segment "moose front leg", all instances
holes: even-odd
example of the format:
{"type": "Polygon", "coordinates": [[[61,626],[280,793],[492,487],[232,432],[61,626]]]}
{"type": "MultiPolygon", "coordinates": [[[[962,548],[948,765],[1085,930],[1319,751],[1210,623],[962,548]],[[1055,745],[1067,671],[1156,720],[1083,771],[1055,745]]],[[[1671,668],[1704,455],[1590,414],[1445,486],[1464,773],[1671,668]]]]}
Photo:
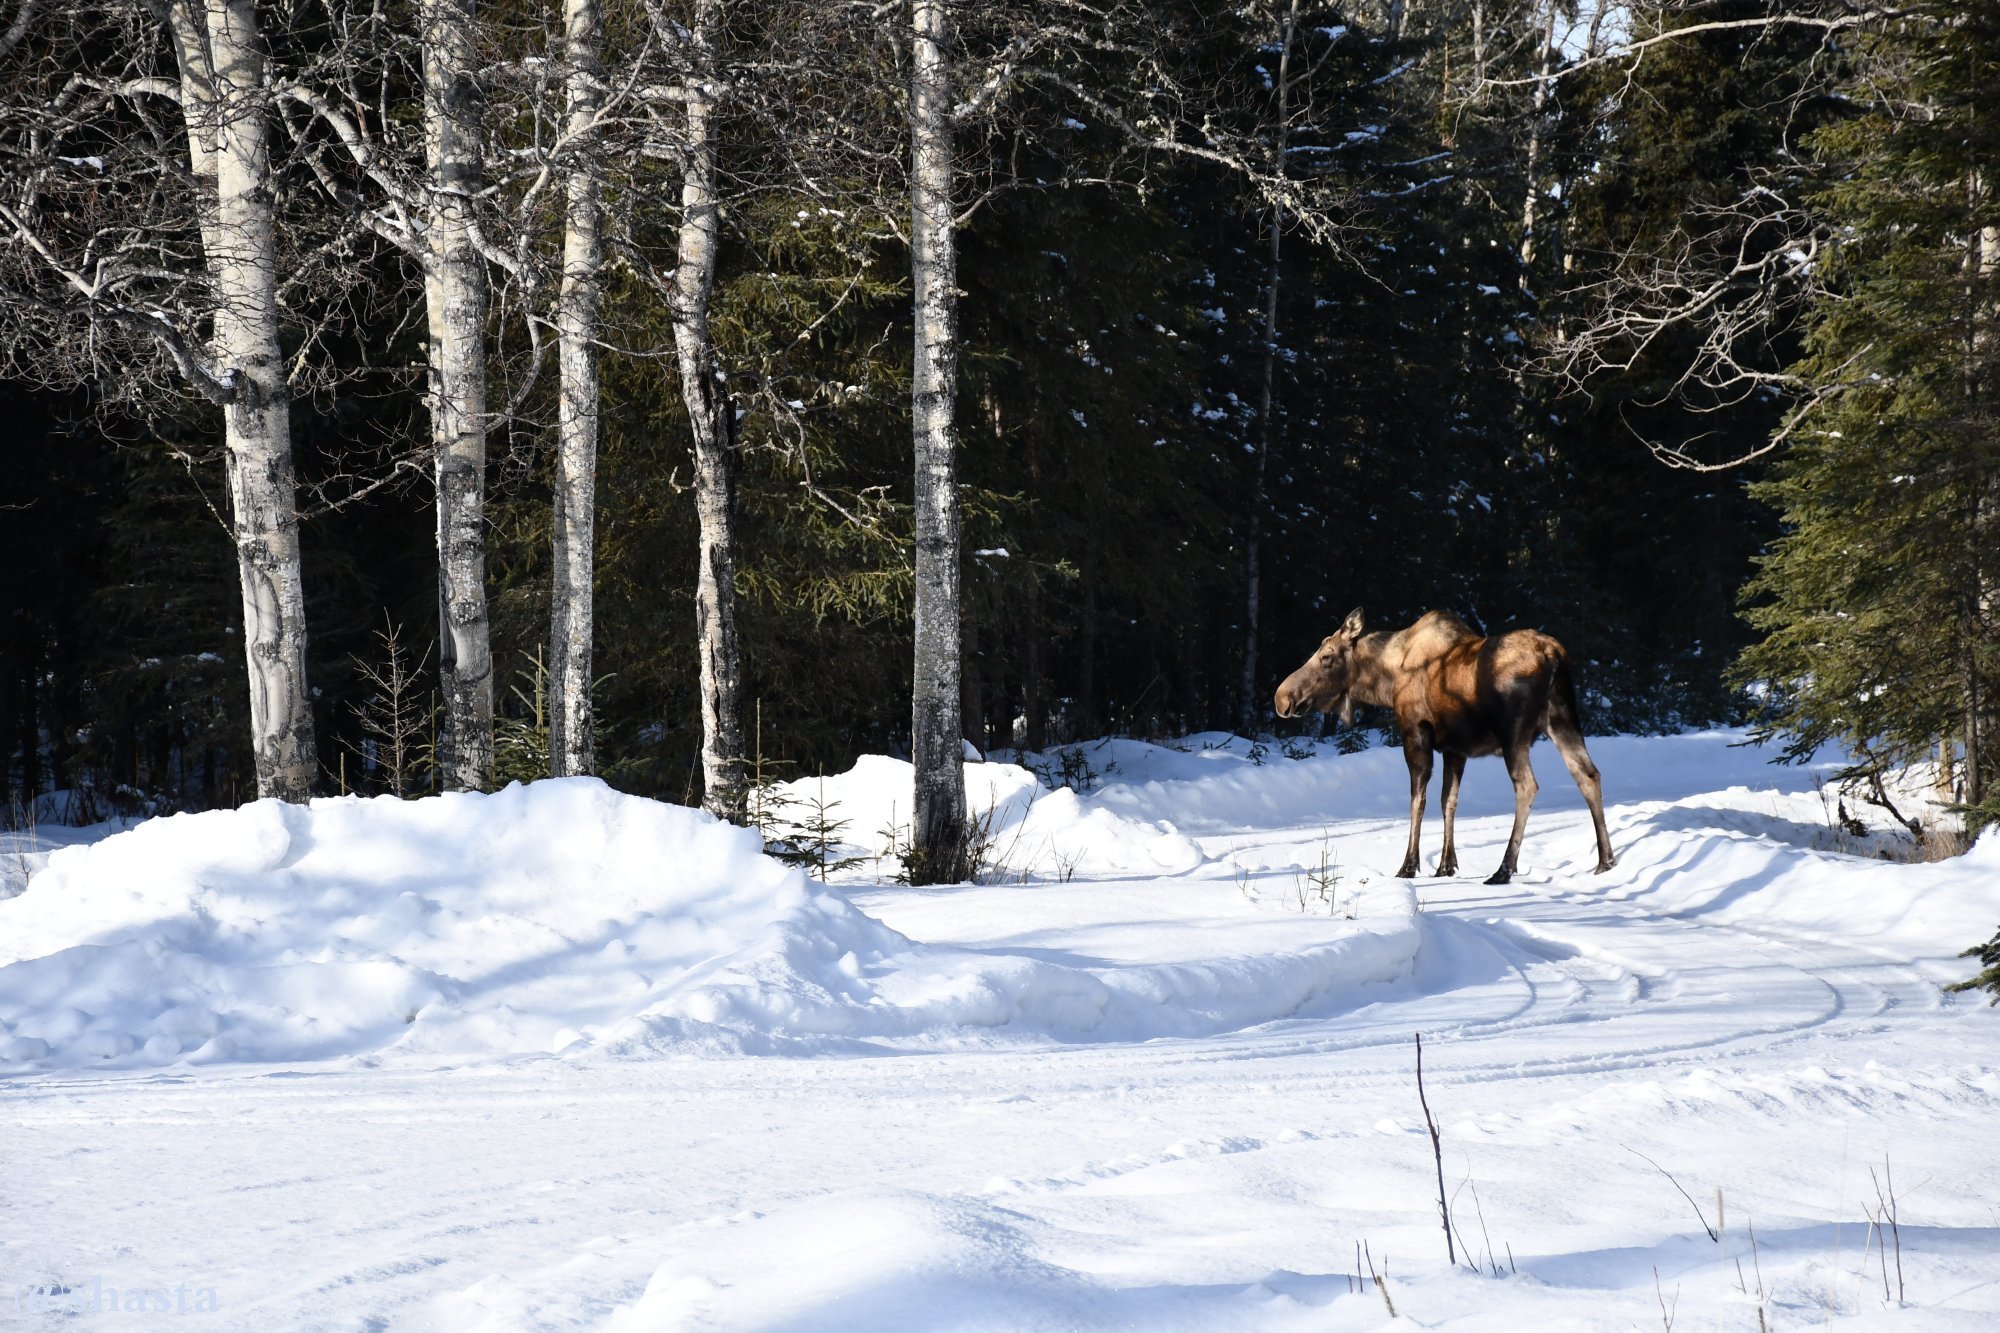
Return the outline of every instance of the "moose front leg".
{"type": "Polygon", "coordinates": [[[1411,780],[1411,805],[1409,838],[1405,857],[1396,877],[1410,878],[1417,876],[1419,864],[1419,835],[1432,763],[1432,749],[1427,736],[1421,734],[1422,728],[1406,733],[1405,754],[1411,780]]]}

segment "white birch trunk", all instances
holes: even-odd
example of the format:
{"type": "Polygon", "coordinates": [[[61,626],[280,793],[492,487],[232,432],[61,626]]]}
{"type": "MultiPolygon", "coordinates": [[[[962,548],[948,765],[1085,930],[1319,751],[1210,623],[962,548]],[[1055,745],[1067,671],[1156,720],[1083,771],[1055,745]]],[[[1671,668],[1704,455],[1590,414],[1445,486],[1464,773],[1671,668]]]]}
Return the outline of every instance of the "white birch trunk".
{"type": "Polygon", "coordinates": [[[475,246],[472,211],[483,181],[481,108],[475,74],[477,58],[475,0],[423,0],[420,12],[429,200],[425,264],[431,411],[437,503],[440,631],[439,673],[444,713],[439,769],[448,790],[481,790],[489,784],[492,759],[492,671],[488,609],[484,586],[487,279],[483,259],[475,246]]]}
{"type": "Polygon", "coordinates": [[[701,759],[704,782],[703,808],[720,818],[741,824],[747,816],[741,699],[742,685],[734,589],[734,404],[723,383],[708,319],[719,246],[719,206],[714,119],[715,48],[721,21],[721,0],[698,0],[693,33],[695,66],[687,88],[685,159],[673,319],[678,364],[693,440],[695,497],[699,530],[696,611],[703,732],[701,759]]]}
{"type": "Polygon", "coordinates": [[[207,267],[217,297],[211,355],[233,391],[223,410],[232,524],[242,593],[252,746],[259,796],[304,803],[318,775],[316,740],[306,673],[306,626],[289,413],[289,388],[281,345],[277,298],[277,254],[268,129],[271,111],[261,39],[253,0],[177,0],[166,13],[182,77],[182,97],[207,267]]]}
{"type": "Polygon", "coordinates": [[[598,446],[599,380],[596,353],[602,260],[600,197],[594,121],[599,109],[600,0],[565,0],[566,134],[574,157],[567,171],[563,272],[558,302],[559,416],[554,495],[549,689],[550,763],[552,777],[586,775],[593,771],[592,718],[595,477],[598,446]]]}
{"type": "Polygon", "coordinates": [[[969,875],[960,706],[960,515],[957,491],[954,422],[957,381],[956,281],[951,113],[952,107],[947,0],[912,0],[911,193],[915,343],[912,410],[915,486],[914,670],[912,752],[915,785],[910,868],[913,883],[954,882],[969,875]]]}
{"type": "Polygon", "coordinates": [[[1559,16],[1555,0],[1549,0],[1548,22],[1538,66],[1538,77],[1533,96],[1518,254],[1520,258],[1519,287],[1524,294],[1531,290],[1531,271],[1536,255],[1535,229],[1537,224],[1544,125],[1557,37],[1559,16]]]}

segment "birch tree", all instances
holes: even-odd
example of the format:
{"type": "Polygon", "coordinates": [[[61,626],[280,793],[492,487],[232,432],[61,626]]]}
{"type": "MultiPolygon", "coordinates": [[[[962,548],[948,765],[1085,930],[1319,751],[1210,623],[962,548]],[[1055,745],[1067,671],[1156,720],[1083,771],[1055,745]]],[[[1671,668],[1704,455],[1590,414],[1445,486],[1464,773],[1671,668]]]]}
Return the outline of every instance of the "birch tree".
{"type": "MultiPolygon", "coordinates": [[[[1282,227],[1289,217],[1316,240],[1330,240],[1340,231],[1341,193],[1323,168],[1293,176],[1283,144],[1274,150],[1270,124],[1238,129],[1204,74],[1184,69],[1189,37],[1141,6],[1077,4],[998,6],[980,11],[981,50],[977,59],[965,56],[951,29],[954,9],[949,0],[911,0],[909,29],[910,231],[915,335],[912,398],[915,487],[915,653],[913,683],[912,754],[915,771],[911,872],[916,882],[948,882],[970,874],[965,819],[959,594],[961,548],[955,425],[958,355],[955,228],[979,205],[976,198],[960,210],[954,126],[996,116],[1012,94],[1031,89],[1089,113],[1114,130],[1130,148],[1139,180],[1153,158],[1220,168],[1282,227]]],[[[1258,577],[1253,553],[1246,571],[1248,601],[1255,606],[1258,577]]],[[[1292,33],[1300,11],[1294,1],[1285,11],[1281,32],[1292,33]]],[[[1266,331],[1275,337],[1275,310],[1266,331]]]]}
{"type": "Polygon", "coordinates": [[[559,415],[555,467],[549,680],[550,756],[552,777],[586,775],[593,771],[592,719],[595,495],[600,389],[597,356],[602,257],[602,188],[597,167],[598,118],[603,103],[600,0],[565,0],[563,49],[566,108],[564,135],[569,161],[564,177],[563,259],[557,318],[559,345],[559,415]]]}
{"type": "Polygon", "coordinates": [[[488,296],[486,262],[476,242],[474,208],[484,184],[484,134],[477,71],[479,33],[475,0],[424,0],[420,7],[426,188],[423,246],[439,564],[440,683],[445,718],[440,765],[447,789],[480,790],[488,784],[492,764],[493,687],[489,616],[485,585],[485,495],[487,408],[486,323],[488,296]]]}
{"type": "Polygon", "coordinates": [[[742,666],[736,626],[734,496],[736,409],[718,360],[710,318],[720,241],[720,190],[717,155],[717,103],[722,90],[716,57],[721,27],[721,0],[696,0],[692,27],[682,39],[685,63],[681,207],[671,311],[679,377],[693,441],[695,502],[698,523],[695,613],[702,723],[703,808],[718,817],[740,823],[745,819],[747,790],[742,725],[742,666]]]}
{"type": "MultiPolygon", "coordinates": [[[[852,185],[858,166],[864,179],[878,154],[870,140],[877,132],[838,91],[854,71],[840,71],[832,50],[853,51],[847,16],[810,2],[759,6],[730,50],[721,0],[694,0],[691,6],[671,12],[662,4],[648,4],[656,53],[631,91],[647,125],[645,152],[678,166],[680,194],[671,267],[658,284],[671,320],[678,380],[690,433],[697,526],[695,632],[700,679],[702,808],[733,823],[746,821],[749,783],[744,727],[745,664],[738,630],[738,486],[744,420],[759,411],[797,434],[796,404],[775,389],[786,353],[805,344],[847,297],[802,317],[802,327],[766,331],[778,352],[751,365],[729,366],[717,342],[713,310],[727,213],[756,195],[796,197],[802,204],[847,209],[878,194],[852,185]],[[754,134],[763,154],[759,161],[724,169],[725,134],[754,134]]],[[[814,485],[801,443],[792,449],[806,494],[850,525],[871,525],[814,485]]],[[[867,256],[857,253],[844,292],[860,287],[867,256]]]]}
{"type": "Polygon", "coordinates": [[[488,399],[489,265],[525,282],[530,277],[519,252],[502,249],[482,230],[480,212],[489,209],[481,60],[482,38],[476,0],[422,0],[416,10],[415,52],[382,10],[330,10],[324,39],[307,59],[275,81],[273,93],[287,110],[318,185],[349,226],[392,247],[421,280],[426,338],[426,398],[430,419],[429,464],[436,490],[435,535],[438,556],[439,680],[443,714],[437,768],[444,788],[480,791],[490,782],[493,753],[493,681],[485,571],[486,440],[492,417],[488,399]],[[420,111],[414,123],[402,112],[414,81],[420,111]]]}
{"type": "MultiPolygon", "coordinates": [[[[5,295],[14,368],[33,357],[42,378],[81,379],[98,367],[143,371],[148,358],[164,354],[181,385],[221,409],[228,476],[228,527],[237,551],[254,757],[259,795],[304,802],[318,777],[317,748],[306,673],[306,628],[290,418],[291,389],[281,336],[281,260],[276,218],[270,78],[253,0],[167,0],[153,21],[133,10],[108,14],[129,45],[103,45],[63,23],[49,36],[72,64],[24,71],[0,132],[0,148],[11,161],[0,215],[9,261],[5,295]],[[162,24],[172,66],[155,70],[148,57],[159,45],[162,24]],[[92,68],[103,50],[123,51],[118,68],[92,68]],[[195,239],[190,262],[175,242],[182,233],[195,239]]],[[[25,5],[5,36],[7,50],[34,49],[25,5]]]]}
{"type": "Polygon", "coordinates": [[[956,261],[952,116],[955,107],[948,0],[913,0],[911,9],[910,156],[910,213],[915,339],[912,388],[915,507],[914,653],[912,748],[915,781],[910,870],[913,883],[950,883],[968,877],[960,671],[960,534],[955,421],[958,371],[956,261]]]}

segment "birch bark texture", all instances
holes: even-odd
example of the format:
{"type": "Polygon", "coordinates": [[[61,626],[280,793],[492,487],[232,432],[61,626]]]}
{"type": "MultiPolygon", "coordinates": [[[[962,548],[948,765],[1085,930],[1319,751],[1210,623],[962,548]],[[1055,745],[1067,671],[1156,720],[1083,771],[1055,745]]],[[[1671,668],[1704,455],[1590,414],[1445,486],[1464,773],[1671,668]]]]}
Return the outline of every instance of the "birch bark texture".
{"type": "Polygon", "coordinates": [[[912,0],[912,56],[910,97],[912,252],[915,326],[912,407],[915,519],[913,699],[912,703],[913,819],[908,867],[912,883],[954,883],[969,876],[960,693],[960,506],[957,492],[955,418],[958,367],[951,46],[948,0],[912,0]]]}
{"type": "Polygon", "coordinates": [[[596,123],[601,105],[601,8],[599,0],[564,0],[565,140],[571,157],[565,172],[565,215],[562,274],[557,306],[559,395],[555,468],[548,701],[550,770],[553,777],[589,775],[594,769],[591,687],[593,680],[595,487],[599,434],[599,378],[597,350],[602,260],[602,212],[596,123]]]}
{"type": "Polygon", "coordinates": [[[428,203],[424,271],[429,340],[429,378],[439,566],[440,681],[444,718],[439,769],[445,788],[472,792],[489,786],[492,762],[493,697],[489,615],[485,587],[485,495],[487,400],[485,342],[488,290],[485,262],[477,247],[473,210],[483,184],[483,122],[477,67],[477,0],[423,0],[420,10],[428,203]]]}
{"type": "Polygon", "coordinates": [[[1559,36],[1560,8],[1555,0],[1549,0],[1546,28],[1538,59],[1537,75],[1532,99],[1525,165],[1523,198],[1518,246],[1519,264],[1518,286],[1524,295],[1531,295],[1536,254],[1536,231],[1540,198],[1544,131],[1559,36]]]}
{"type": "Polygon", "coordinates": [[[732,823],[743,823],[748,815],[742,724],[742,667],[736,627],[734,497],[735,457],[735,406],[721,371],[709,318],[720,240],[720,201],[716,146],[717,52],[721,23],[721,0],[698,0],[692,28],[682,37],[688,48],[682,201],[672,313],[679,373],[692,435],[698,550],[695,613],[702,713],[703,809],[732,823]]]}
{"type": "Polygon", "coordinates": [[[258,795],[297,803],[308,800],[319,769],[306,666],[307,632],[290,421],[290,392],[280,334],[270,141],[271,98],[256,10],[252,0],[176,0],[166,9],[169,31],[181,75],[181,96],[207,269],[215,299],[211,355],[228,390],[223,409],[231,524],[241,588],[252,745],[258,795]]]}

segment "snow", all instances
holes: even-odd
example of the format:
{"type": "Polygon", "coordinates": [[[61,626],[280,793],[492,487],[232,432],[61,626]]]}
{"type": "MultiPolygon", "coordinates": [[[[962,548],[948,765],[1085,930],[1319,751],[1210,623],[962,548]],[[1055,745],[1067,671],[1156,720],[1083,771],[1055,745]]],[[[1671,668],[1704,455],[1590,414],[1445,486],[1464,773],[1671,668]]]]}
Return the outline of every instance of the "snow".
{"type": "Polygon", "coordinates": [[[910,795],[909,765],[879,757],[772,793],[846,821],[830,854],[860,859],[822,883],[759,855],[756,836],[580,779],[413,802],[341,799],[10,836],[33,881],[0,905],[0,1140],[10,1147],[0,1230],[0,1313],[23,1323],[101,1311],[104,1293],[211,1295],[196,1328],[727,1328],[1564,1329],[1706,1327],[1990,1328],[2000,1310],[2000,1238],[1986,1149],[2000,1104],[2000,1013],[1939,986],[1971,970],[1955,953],[2000,923],[2000,836],[1932,865],[1881,860],[1896,838],[1841,832],[1816,785],[1837,766],[1774,767],[1738,733],[1594,739],[1619,865],[1593,876],[1588,814],[1548,748],[1517,881],[1485,886],[1506,835],[1512,794],[1496,761],[1470,764],[1459,818],[1464,877],[1397,880],[1408,798],[1401,754],[1197,735],[1168,745],[1114,738],[965,768],[989,844],[982,883],[919,889],[894,883],[910,795]],[[1478,1268],[1447,1262],[1410,1037],[1419,1030],[1458,1238],[1478,1268]],[[1888,1254],[1877,1243],[1878,1180],[1898,1210],[1888,1254]]]}
{"type": "MultiPolygon", "coordinates": [[[[1141,1039],[1227,1030],[1280,1018],[1341,987],[1401,975],[1416,951],[1413,905],[1402,889],[1373,890],[1366,923],[1327,920],[1319,939],[1270,938],[1254,901],[1193,904],[1244,937],[1243,957],[1094,960],[982,955],[919,945],[762,852],[758,835],[582,779],[419,800],[340,798],[157,819],[93,845],[60,851],[6,911],[0,954],[0,1070],[315,1060],[344,1056],[452,1056],[603,1051],[627,1056],[689,1050],[805,1055],[1016,1040],[1141,1039]]],[[[973,762],[967,769],[975,812],[987,815],[1000,875],[1180,875],[1203,862],[1200,849],[1165,823],[1141,823],[1042,788],[1026,769],[973,762]]],[[[779,797],[836,808],[860,828],[886,829],[911,807],[909,764],[874,756],[839,778],[787,784],[779,797]]]]}
{"type": "Polygon", "coordinates": [[[33,807],[34,820],[19,830],[0,829],[0,902],[22,893],[31,879],[45,867],[54,851],[60,847],[93,843],[127,827],[124,820],[70,826],[56,821],[81,805],[72,792],[60,791],[39,797],[33,807]]]}

